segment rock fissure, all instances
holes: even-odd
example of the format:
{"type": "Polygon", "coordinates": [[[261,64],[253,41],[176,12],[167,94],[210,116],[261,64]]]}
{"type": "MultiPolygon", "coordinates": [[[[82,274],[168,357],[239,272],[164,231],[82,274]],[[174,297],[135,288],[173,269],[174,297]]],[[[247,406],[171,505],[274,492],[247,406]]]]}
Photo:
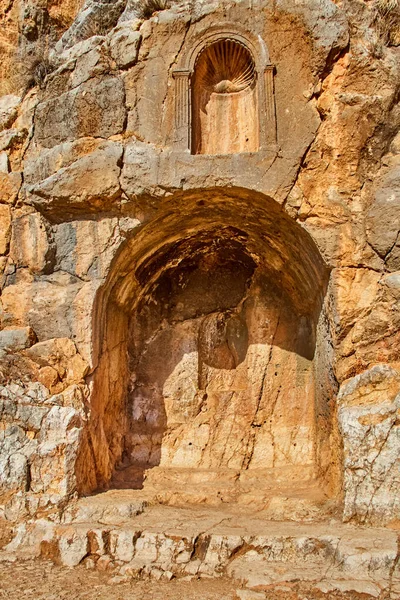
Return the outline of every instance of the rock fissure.
{"type": "Polygon", "coordinates": [[[59,3],[37,8],[33,0],[28,7],[6,4],[1,12],[0,67],[0,271],[2,279],[0,346],[0,522],[15,523],[15,537],[6,551],[42,555],[69,566],[84,565],[115,574],[116,578],[231,577],[266,598],[275,585],[287,586],[291,595],[308,583],[313,596],[399,595],[397,523],[400,515],[399,484],[399,290],[398,55],[394,28],[384,35],[363,1],[264,2],[261,11],[248,4],[172,3],[143,21],[131,3],[59,3]],[[27,80],[39,84],[27,92],[27,80]]]}

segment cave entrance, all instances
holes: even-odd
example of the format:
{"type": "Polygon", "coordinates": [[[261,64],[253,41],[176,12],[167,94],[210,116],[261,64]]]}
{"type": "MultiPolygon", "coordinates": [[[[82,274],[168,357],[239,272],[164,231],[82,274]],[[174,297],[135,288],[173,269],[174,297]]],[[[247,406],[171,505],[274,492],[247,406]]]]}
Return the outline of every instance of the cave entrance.
{"type": "Polygon", "coordinates": [[[327,340],[321,317],[328,273],[311,238],[270,200],[261,207],[254,198],[250,207],[248,199],[205,194],[200,201],[195,195],[185,202],[185,213],[173,211],[142,229],[126,246],[116,260],[109,280],[99,296],[97,319],[103,329],[92,399],[92,445],[96,461],[97,482],[104,487],[151,489],[167,501],[214,501],[240,502],[278,488],[295,492],[301,486],[331,486],[331,445],[334,434],[329,369],[323,347],[327,340]]]}

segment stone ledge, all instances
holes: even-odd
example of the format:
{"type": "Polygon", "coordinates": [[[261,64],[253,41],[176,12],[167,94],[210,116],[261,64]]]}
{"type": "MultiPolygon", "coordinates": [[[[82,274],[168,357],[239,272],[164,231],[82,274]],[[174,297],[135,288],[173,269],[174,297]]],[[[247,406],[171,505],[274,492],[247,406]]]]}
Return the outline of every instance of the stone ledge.
{"type": "Polygon", "coordinates": [[[59,524],[44,520],[22,525],[17,529],[15,538],[4,550],[7,554],[14,553],[18,556],[39,556],[49,558],[58,564],[71,567],[83,563],[89,568],[95,568],[120,576],[137,578],[214,577],[228,576],[253,589],[262,590],[281,582],[300,581],[311,582],[329,592],[332,588],[365,592],[376,597],[397,581],[396,567],[398,556],[396,532],[379,528],[358,528],[332,521],[313,524],[267,521],[261,512],[247,515],[225,509],[208,509],[204,507],[175,507],[135,505],[136,511],[124,512],[121,507],[129,505],[128,492],[108,492],[110,493],[80,500],[87,512],[74,515],[79,517],[100,516],[98,510],[101,505],[110,507],[111,495],[117,499],[120,493],[120,504],[115,509],[118,524],[103,524],[96,522],[59,524]]]}

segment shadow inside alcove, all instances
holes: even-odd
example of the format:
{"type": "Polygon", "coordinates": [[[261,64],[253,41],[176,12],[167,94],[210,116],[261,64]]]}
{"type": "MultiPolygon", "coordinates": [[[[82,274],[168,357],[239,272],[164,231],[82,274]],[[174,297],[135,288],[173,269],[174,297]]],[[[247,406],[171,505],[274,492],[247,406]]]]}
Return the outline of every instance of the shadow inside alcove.
{"type": "MultiPolygon", "coordinates": [[[[129,386],[126,399],[127,418],[123,455],[114,472],[110,488],[142,489],[146,471],[161,464],[172,467],[222,469],[251,467],[250,450],[238,446],[236,460],[226,457],[226,445],[234,445],[240,436],[250,442],[254,428],[267,427],[268,400],[262,400],[269,392],[272,402],[278,402],[278,395],[292,393],[284,379],[292,373],[306,381],[310,376],[315,349],[316,315],[312,310],[301,314],[265,261],[253,256],[247,247],[247,236],[238,228],[224,227],[215,235],[208,231],[173,245],[160,256],[142,265],[135,275],[139,283],[152,282],[132,312],[127,332],[129,386]],[[210,421],[208,442],[200,441],[199,433],[210,421]],[[202,443],[203,460],[199,448],[202,443]]],[[[301,387],[301,380],[292,385],[301,387]]]]}

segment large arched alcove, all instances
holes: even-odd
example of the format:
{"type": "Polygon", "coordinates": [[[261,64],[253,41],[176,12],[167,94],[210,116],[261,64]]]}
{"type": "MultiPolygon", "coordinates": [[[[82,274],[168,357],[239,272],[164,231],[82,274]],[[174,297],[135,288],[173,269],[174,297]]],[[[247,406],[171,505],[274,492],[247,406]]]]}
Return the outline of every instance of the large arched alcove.
{"type": "Polygon", "coordinates": [[[202,482],[202,502],[221,494],[226,501],[241,501],[244,495],[278,487],[295,490],[300,485],[332,487],[335,477],[331,447],[334,431],[332,395],[323,346],[326,340],[322,315],[328,272],[311,237],[269,198],[242,190],[208,190],[176,195],[152,222],[147,223],[123,245],[97,298],[93,324],[96,368],[93,374],[90,431],[98,487],[141,487],[146,476],[145,486],[172,492],[202,482]]]}

